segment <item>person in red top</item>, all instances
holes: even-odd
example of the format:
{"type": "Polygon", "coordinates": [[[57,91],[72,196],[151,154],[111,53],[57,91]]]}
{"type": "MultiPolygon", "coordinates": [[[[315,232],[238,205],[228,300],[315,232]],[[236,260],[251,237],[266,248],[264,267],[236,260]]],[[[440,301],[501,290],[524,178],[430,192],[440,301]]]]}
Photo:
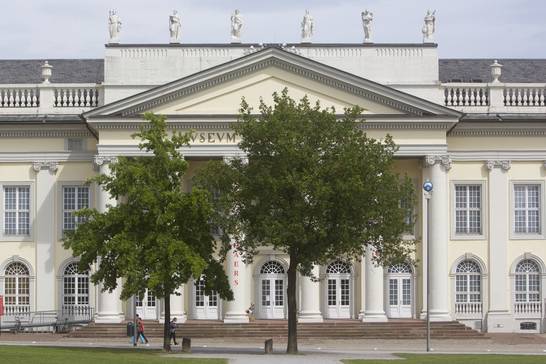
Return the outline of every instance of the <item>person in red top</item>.
{"type": "Polygon", "coordinates": [[[144,327],[143,320],[137,315],[136,323],[137,325],[137,342],[140,337],[141,340],[145,340],[145,343],[148,344],[148,342],[149,342],[144,333],[144,327]]]}

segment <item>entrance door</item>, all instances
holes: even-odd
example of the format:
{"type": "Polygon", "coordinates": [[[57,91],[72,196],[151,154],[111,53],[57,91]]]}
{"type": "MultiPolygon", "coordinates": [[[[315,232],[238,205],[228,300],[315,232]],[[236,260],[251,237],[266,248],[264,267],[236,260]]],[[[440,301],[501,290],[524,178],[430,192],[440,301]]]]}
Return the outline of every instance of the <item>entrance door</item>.
{"type": "Polygon", "coordinates": [[[158,318],[157,313],[157,300],[155,296],[150,292],[146,290],[141,301],[137,295],[135,304],[136,306],[136,312],[142,319],[147,320],[153,320],[158,318]]]}
{"type": "Polygon", "coordinates": [[[194,313],[193,315],[195,319],[212,320],[219,320],[219,312],[218,307],[219,305],[217,292],[213,291],[211,295],[205,295],[205,283],[203,279],[201,279],[194,284],[194,292],[193,297],[194,309],[194,313]]]}
{"type": "Polygon", "coordinates": [[[275,261],[269,261],[264,264],[260,270],[259,287],[260,296],[259,297],[260,306],[259,317],[263,319],[285,319],[285,276],[284,269],[281,264],[275,261]]]}
{"type": "Polygon", "coordinates": [[[334,319],[347,319],[351,318],[351,272],[349,264],[339,261],[337,261],[332,263],[327,267],[326,272],[327,275],[326,284],[327,317],[334,319]]]}
{"type": "Polygon", "coordinates": [[[388,316],[391,318],[412,318],[413,289],[411,269],[409,265],[404,263],[391,266],[388,270],[388,316]]]}

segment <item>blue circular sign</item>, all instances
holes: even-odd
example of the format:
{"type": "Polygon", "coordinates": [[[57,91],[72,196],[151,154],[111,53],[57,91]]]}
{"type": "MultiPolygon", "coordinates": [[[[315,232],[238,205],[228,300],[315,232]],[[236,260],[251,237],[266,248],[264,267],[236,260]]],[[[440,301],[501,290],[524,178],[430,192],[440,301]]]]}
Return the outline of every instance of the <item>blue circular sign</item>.
{"type": "Polygon", "coordinates": [[[427,180],[426,180],[423,185],[423,187],[424,191],[429,192],[431,192],[433,189],[433,185],[431,181],[427,180]]]}

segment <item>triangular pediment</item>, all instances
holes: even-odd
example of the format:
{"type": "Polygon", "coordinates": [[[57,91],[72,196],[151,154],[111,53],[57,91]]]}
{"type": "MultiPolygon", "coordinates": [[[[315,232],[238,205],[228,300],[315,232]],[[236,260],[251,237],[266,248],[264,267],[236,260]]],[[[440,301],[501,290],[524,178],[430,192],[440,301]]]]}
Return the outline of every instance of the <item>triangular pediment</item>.
{"type": "Polygon", "coordinates": [[[166,115],[237,115],[242,96],[252,106],[256,107],[262,97],[267,103],[271,103],[272,93],[288,88],[290,96],[298,100],[306,94],[313,104],[318,99],[323,107],[333,106],[339,114],[347,107],[358,105],[364,108],[366,114],[420,117],[442,116],[451,118],[461,116],[458,112],[380,84],[359,77],[278,48],[272,47],[248,55],[115,102],[100,107],[84,114],[87,119],[106,117],[134,117],[148,111],[166,115]]]}

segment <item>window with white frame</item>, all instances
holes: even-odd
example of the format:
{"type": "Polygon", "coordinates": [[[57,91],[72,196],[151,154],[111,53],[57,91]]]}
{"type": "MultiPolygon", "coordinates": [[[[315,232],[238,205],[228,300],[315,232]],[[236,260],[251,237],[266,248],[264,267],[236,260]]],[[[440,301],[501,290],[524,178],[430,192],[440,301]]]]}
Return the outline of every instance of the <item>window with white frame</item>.
{"type": "Polygon", "coordinates": [[[12,262],[5,269],[4,289],[5,303],[8,313],[12,313],[25,312],[29,311],[30,303],[30,276],[28,267],[24,264],[20,262],[12,262]]]}
{"type": "Polygon", "coordinates": [[[542,227],[541,224],[541,184],[518,184],[513,185],[514,191],[514,232],[521,234],[541,234],[542,227]]]}
{"type": "Polygon", "coordinates": [[[3,190],[4,196],[4,235],[30,235],[30,186],[4,186],[3,190]]]}
{"type": "Polygon", "coordinates": [[[455,192],[455,233],[458,235],[482,235],[482,184],[456,184],[454,188],[455,192]]]}
{"type": "Polygon", "coordinates": [[[457,265],[455,277],[456,277],[455,284],[455,295],[456,303],[476,303],[481,302],[481,270],[478,264],[472,260],[465,260],[457,265]]]}
{"type": "Polygon", "coordinates": [[[81,209],[89,208],[89,186],[63,186],[63,231],[75,230],[79,223],[83,222],[83,218],[75,216],[75,212],[81,209]]]}
{"type": "Polygon", "coordinates": [[[88,272],[80,273],[78,270],[78,263],[74,262],[67,265],[63,273],[63,305],[89,305],[89,277],[88,272]]]}
{"type": "Polygon", "coordinates": [[[541,288],[540,277],[540,269],[537,263],[533,260],[529,259],[525,259],[518,263],[515,272],[515,300],[517,303],[540,302],[540,292],[541,288]]]}

